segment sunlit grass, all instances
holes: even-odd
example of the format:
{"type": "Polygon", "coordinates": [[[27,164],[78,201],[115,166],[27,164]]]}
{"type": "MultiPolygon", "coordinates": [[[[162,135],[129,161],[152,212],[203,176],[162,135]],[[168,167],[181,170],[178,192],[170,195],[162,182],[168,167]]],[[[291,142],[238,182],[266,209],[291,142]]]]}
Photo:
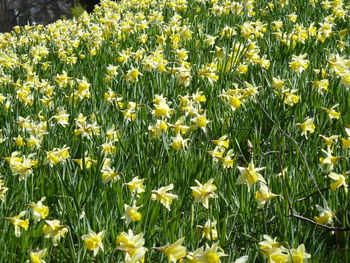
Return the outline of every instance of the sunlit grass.
{"type": "Polygon", "coordinates": [[[15,28],[13,32],[0,35],[0,168],[1,262],[44,262],[123,262],[235,262],[297,262],[346,262],[350,259],[348,183],[350,135],[350,108],[349,85],[350,81],[348,1],[155,1],[103,1],[90,16],[85,13],[75,20],[63,20],[47,26],[15,28]]]}

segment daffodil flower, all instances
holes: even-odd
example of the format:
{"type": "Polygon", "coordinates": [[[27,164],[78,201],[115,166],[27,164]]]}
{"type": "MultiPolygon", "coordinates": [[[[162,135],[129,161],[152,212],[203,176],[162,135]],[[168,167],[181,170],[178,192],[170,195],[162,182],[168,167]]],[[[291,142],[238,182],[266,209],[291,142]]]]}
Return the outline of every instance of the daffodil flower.
{"type": "Polygon", "coordinates": [[[132,206],[130,206],[126,204],[124,204],[125,214],[120,218],[125,220],[127,225],[131,223],[132,222],[140,221],[142,217],[141,213],[139,212],[138,211],[138,210],[141,206],[138,207],[134,205],[132,206]]]}
{"type": "Polygon", "coordinates": [[[171,184],[170,185],[163,187],[162,187],[157,190],[153,190],[151,196],[152,200],[157,200],[161,202],[161,204],[165,206],[167,210],[171,211],[170,210],[170,206],[173,200],[174,199],[178,198],[178,196],[171,193],[168,193],[168,191],[172,190],[174,186],[175,185],[171,184]]]}
{"type": "Polygon", "coordinates": [[[335,181],[329,185],[332,191],[334,191],[342,186],[343,186],[346,193],[348,190],[348,186],[346,182],[346,175],[348,174],[339,174],[332,172],[327,176],[333,180],[335,181]]]}
{"type": "Polygon", "coordinates": [[[307,117],[303,123],[298,123],[295,125],[299,126],[302,131],[302,135],[304,135],[307,140],[307,134],[310,133],[314,133],[316,126],[315,126],[313,118],[311,118],[307,117]]]}
{"type": "Polygon", "coordinates": [[[26,211],[22,211],[19,215],[13,217],[7,218],[4,219],[11,221],[10,222],[15,228],[15,235],[16,237],[20,237],[21,233],[21,228],[25,229],[23,230],[28,230],[29,224],[29,219],[24,219],[26,220],[20,219],[26,215],[26,211]]]}
{"type": "Polygon", "coordinates": [[[307,253],[306,252],[304,244],[300,244],[297,249],[291,249],[290,254],[290,259],[286,262],[301,263],[306,263],[308,258],[311,258],[311,255],[307,253]]]}
{"type": "Polygon", "coordinates": [[[129,229],[127,233],[123,232],[119,235],[118,235],[116,239],[116,243],[120,245],[116,249],[126,253],[125,262],[128,263],[139,263],[144,262],[145,253],[149,250],[147,248],[143,247],[145,242],[144,238],[142,233],[135,235],[131,229],[129,229]]]}
{"type": "Polygon", "coordinates": [[[208,180],[208,182],[203,185],[199,181],[195,180],[198,186],[195,186],[191,187],[192,191],[192,194],[196,203],[201,202],[206,209],[210,208],[209,207],[209,198],[214,198],[218,196],[214,193],[217,189],[217,187],[213,184],[214,180],[213,178],[212,178],[208,180]]]}
{"type": "Polygon", "coordinates": [[[258,203],[258,208],[263,208],[266,203],[273,198],[279,196],[271,192],[271,190],[263,183],[262,182],[259,186],[259,190],[255,192],[255,199],[258,203]]]}
{"type": "Polygon", "coordinates": [[[205,263],[219,263],[221,262],[220,258],[223,257],[228,256],[228,255],[224,253],[223,249],[220,247],[219,247],[218,243],[214,243],[210,248],[208,244],[206,244],[206,248],[200,253],[198,254],[197,259],[202,262],[205,263]]]}
{"type": "Polygon", "coordinates": [[[55,246],[57,246],[61,238],[66,236],[65,235],[68,233],[68,228],[65,227],[61,225],[59,220],[45,220],[46,223],[43,228],[44,236],[46,238],[52,238],[53,244],[55,246]]]}
{"type": "Polygon", "coordinates": [[[249,189],[253,184],[254,184],[260,181],[266,184],[266,182],[262,175],[259,173],[258,172],[265,169],[265,167],[255,168],[253,161],[252,159],[251,161],[248,166],[249,167],[238,167],[238,168],[241,173],[241,174],[237,179],[236,184],[240,184],[247,183],[249,189]]]}
{"type": "Polygon", "coordinates": [[[26,263],[45,263],[47,262],[43,259],[47,254],[47,249],[43,249],[35,252],[30,252],[30,260],[27,260],[26,263]]]}
{"type": "Polygon", "coordinates": [[[100,249],[101,250],[103,251],[104,249],[103,245],[102,240],[104,236],[104,231],[102,231],[97,234],[95,232],[91,231],[89,233],[82,236],[82,240],[84,241],[84,245],[86,249],[93,251],[93,255],[96,256],[100,249]]]}
{"type": "Polygon", "coordinates": [[[186,254],[186,247],[182,246],[182,244],[184,240],[184,238],[179,238],[175,243],[166,245],[157,249],[167,256],[169,261],[169,262],[176,263],[178,259],[179,259],[185,256],[186,254]]]}
{"type": "Polygon", "coordinates": [[[316,207],[319,212],[319,216],[315,216],[314,219],[318,224],[326,225],[327,224],[333,225],[333,220],[335,216],[335,213],[327,207],[324,208],[318,205],[316,205],[316,207]]]}
{"type": "Polygon", "coordinates": [[[46,199],[46,197],[42,197],[41,200],[36,203],[31,203],[27,205],[33,210],[33,214],[34,220],[35,222],[39,222],[41,219],[45,219],[48,216],[49,212],[49,207],[44,205],[43,204],[43,203],[46,199]]]}

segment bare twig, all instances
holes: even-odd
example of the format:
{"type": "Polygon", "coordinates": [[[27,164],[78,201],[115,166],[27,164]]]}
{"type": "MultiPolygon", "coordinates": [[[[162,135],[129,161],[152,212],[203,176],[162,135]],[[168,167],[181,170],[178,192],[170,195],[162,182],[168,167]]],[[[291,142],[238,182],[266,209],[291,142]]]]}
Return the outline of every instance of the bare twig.
{"type": "Polygon", "coordinates": [[[319,189],[319,190],[308,195],[299,199],[298,199],[293,202],[300,202],[306,200],[311,197],[320,193],[320,192],[324,192],[330,189],[330,187],[325,187],[327,188],[319,189]]]}
{"type": "MultiPolygon", "coordinates": [[[[302,158],[308,173],[310,177],[313,180],[314,184],[318,191],[321,197],[325,200],[325,199],[317,184],[316,178],[314,176],[309,166],[306,158],[298,144],[298,142],[290,135],[286,132],[279,126],[278,127],[278,128],[282,134],[292,141],[297,149],[298,149],[299,153],[302,158]]],[[[276,124],[276,122],[267,112],[263,105],[257,99],[257,103],[260,107],[266,116],[275,124],[276,124]]]]}
{"type": "Polygon", "coordinates": [[[274,151],[269,151],[262,154],[262,156],[264,156],[270,154],[276,153],[280,153],[280,151],[276,150],[272,150],[274,151]]]}
{"type": "Polygon", "coordinates": [[[313,220],[305,217],[293,214],[288,216],[290,217],[294,217],[303,221],[305,221],[313,224],[319,227],[326,229],[328,231],[350,231],[350,227],[343,228],[341,227],[334,227],[321,224],[320,224],[313,220]]]}

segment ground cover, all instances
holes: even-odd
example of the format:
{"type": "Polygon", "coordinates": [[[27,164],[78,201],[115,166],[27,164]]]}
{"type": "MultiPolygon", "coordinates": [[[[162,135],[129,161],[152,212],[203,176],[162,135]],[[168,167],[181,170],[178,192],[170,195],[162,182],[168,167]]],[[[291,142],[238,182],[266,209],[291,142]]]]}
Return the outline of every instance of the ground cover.
{"type": "Polygon", "coordinates": [[[276,1],[135,0],[118,2],[103,1],[92,14],[85,13],[73,20],[61,20],[47,26],[15,27],[13,32],[0,35],[0,199],[0,262],[152,262],[201,262],[206,263],[229,262],[346,262],[350,260],[348,179],[350,136],[350,121],[349,1],[284,0],[276,1]]]}

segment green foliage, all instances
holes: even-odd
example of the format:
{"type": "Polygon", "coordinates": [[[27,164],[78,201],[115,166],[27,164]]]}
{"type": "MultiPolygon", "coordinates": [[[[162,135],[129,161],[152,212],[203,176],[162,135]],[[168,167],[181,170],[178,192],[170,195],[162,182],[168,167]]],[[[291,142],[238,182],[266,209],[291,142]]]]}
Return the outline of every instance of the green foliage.
{"type": "Polygon", "coordinates": [[[81,16],[84,12],[85,10],[81,3],[80,4],[79,2],[75,4],[74,7],[71,8],[71,13],[72,17],[77,18],[81,16]]]}
{"type": "MultiPolygon", "coordinates": [[[[33,251],[47,249],[46,262],[125,262],[127,249],[121,249],[117,237],[124,232],[142,233],[147,250],[144,262],[168,262],[163,247],[184,237],[183,244],[189,253],[207,245],[211,247],[217,242],[227,256],[220,258],[221,262],[229,263],[246,254],[249,262],[267,262],[275,248],[283,248],[280,262],[307,262],[294,257],[297,247],[311,255],[309,262],[350,262],[349,210],[350,201],[348,194],[349,149],[345,142],[349,140],[350,106],[349,78],[350,74],[349,45],[341,48],[340,41],[348,42],[349,16],[336,17],[340,10],[326,9],[309,1],[255,1],[251,8],[249,1],[230,2],[212,1],[123,1],[119,2],[103,1],[93,14],[84,13],[81,5],[75,12],[77,19],[61,21],[47,26],[15,28],[16,32],[0,36],[0,173],[3,177],[0,183],[0,241],[2,248],[0,262],[26,262],[33,251]],[[65,233],[55,247],[51,237],[45,238],[45,220],[59,220],[65,233]],[[95,256],[85,240],[90,231],[97,233],[104,231],[103,246],[95,256]],[[35,223],[32,206],[44,197],[50,212],[45,219],[35,223]],[[8,219],[20,215],[21,211],[28,211],[20,220],[29,219],[29,229],[20,228],[21,236],[16,238],[13,223],[23,222],[8,219]],[[142,219],[128,223],[125,219],[125,205],[137,207],[142,219]],[[127,184],[137,177],[143,180],[143,193],[132,192],[127,184]],[[269,249],[260,244],[266,234],[277,240],[269,249]],[[333,18],[330,35],[319,25],[333,18]],[[169,185],[170,198],[161,199],[160,189],[169,185]],[[213,231],[204,231],[208,221],[217,223],[213,231]],[[297,23],[287,18],[299,9],[297,23]],[[277,20],[283,21],[283,28],[274,29],[277,20]],[[324,137],[339,136],[330,143],[324,137]],[[313,26],[318,28],[313,35],[313,26]]],[[[135,220],[140,216],[134,212],[135,220]]]]}

